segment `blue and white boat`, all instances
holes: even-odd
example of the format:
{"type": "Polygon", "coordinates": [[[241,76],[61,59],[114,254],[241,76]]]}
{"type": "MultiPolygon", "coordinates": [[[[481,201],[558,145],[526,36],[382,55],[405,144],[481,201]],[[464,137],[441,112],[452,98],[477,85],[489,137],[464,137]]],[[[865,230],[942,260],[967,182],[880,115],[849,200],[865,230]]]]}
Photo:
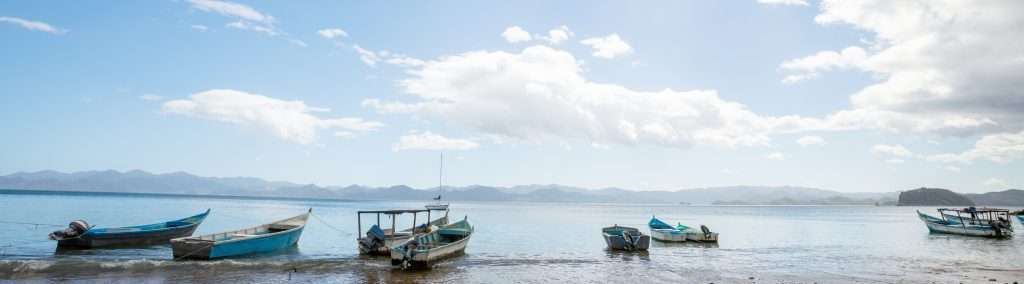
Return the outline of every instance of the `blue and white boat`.
{"type": "Polygon", "coordinates": [[[654,239],[659,241],[674,242],[694,241],[699,242],[718,242],[718,233],[711,231],[708,227],[701,225],[699,229],[679,224],[672,226],[652,216],[652,218],[649,222],[649,226],[651,230],[651,234],[654,239]]]}
{"type": "Polygon", "coordinates": [[[271,252],[294,246],[298,242],[312,209],[306,213],[275,222],[239,230],[211,234],[194,237],[177,238],[171,240],[174,259],[213,259],[271,252]]]}
{"type": "Polygon", "coordinates": [[[438,261],[463,254],[474,231],[474,227],[468,222],[468,217],[460,221],[442,226],[436,230],[416,236],[391,248],[391,263],[402,268],[430,268],[438,261]]]}
{"type": "Polygon", "coordinates": [[[50,239],[58,241],[58,247],[63,249],[68,248],[89,248],[145,246],[166,244],[172,239],[191,235],[205,219],[209,213],[209,208],[204,213],[176,220],[151,224],[125,227],[107,228],[96,228],[81,220],[77,220],[71,223],[67,229],[49,234],[50,239]]]}
{"type": "Polygon", "coordinates": [[[687,239],[687,233],[652,216],[651,220],[649,222],[649,227],[651,236],[654,240],[668,242],[685,242],[687,239]]]}
{"type": "Polygon", "coordinates": [[[985,237],[1010,237],[1013,233],[1013,228],[1009,221],[1008,210],[1004,209],[976,208],[971,207],[963,209],[954,209],[942,208],[938,209],[941,217],[934,217],[917,211],[919,217],[926,225],[930,232],[985,237]]]}

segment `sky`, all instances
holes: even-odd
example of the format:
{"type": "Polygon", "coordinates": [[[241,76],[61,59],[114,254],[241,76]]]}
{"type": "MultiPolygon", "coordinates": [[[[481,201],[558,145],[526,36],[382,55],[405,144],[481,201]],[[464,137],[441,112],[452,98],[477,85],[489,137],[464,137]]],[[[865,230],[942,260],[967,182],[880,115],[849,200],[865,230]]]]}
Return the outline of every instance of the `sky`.
{"type": "Polygon", "coordinates": [[[440,155],[445,154],[445,185],[486,185],[559,184],[592,188],[618,187],[636,190],[663,190],[734,185],[805,186],[849,192],[897,191],[927,186],[974,193],[1022,187],[1024,180],[1024,17],[1022,1],[819,1],[805,0],[620,2],[616,1],[409,1],[392,3],[187,0],[183,1],[93,2],[13,1],[0,2],[0,122],[0,174],[28,171],[143,170],[158,173],[184,171],[203,176],[247,176],[320,185],[437,186],[440,155]]]}

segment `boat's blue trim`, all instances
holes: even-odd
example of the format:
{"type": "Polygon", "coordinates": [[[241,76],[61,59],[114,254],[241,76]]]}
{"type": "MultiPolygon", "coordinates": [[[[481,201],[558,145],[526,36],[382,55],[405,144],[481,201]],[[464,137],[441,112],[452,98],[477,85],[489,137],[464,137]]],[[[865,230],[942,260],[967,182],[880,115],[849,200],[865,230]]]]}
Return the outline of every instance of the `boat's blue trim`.
{"type": "Polygon", "coordinates": [[[82,235],[83,238],[89,237],[102,238],[108,238],[124,236],[141,235],[152,234],[183,227],[198,225],[203,222],[211,210],[207,209],[204,213],[176,220],[159,223],[150,224],[126,227],[108,228],[94,228],[89,230],[82,235]]]}

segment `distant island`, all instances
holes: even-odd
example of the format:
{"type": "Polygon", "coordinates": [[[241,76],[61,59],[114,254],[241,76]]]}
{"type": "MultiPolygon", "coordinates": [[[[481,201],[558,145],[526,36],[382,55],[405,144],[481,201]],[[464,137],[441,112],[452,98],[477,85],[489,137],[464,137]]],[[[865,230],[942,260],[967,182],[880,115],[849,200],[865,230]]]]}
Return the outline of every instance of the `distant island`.
{"type": "MultiPolygon", "coordinates": [[[[1024,206],[1024,191],[1014,190],[981,194],[958,194],[948,190],[923,188],[902,192],[880,192],[848,193],[815,188],[788,186],[736,186],[683,189],[671,191],[645,191],[616,188],[591,189],[551,184],[504,187],[477,185],[444,188],[444,199],[455,201],[514,201],[547,202],[634,203],[655,203],[685,205],[894,205],[929,206],[963,205],[1024,206]]],[[[439,194],[436,187],[418,189],[403,185],[376,187],[358,185],[340,186],[324,186],[265,180],[251,177],[203,177],[183,172],[156,174],[138,170],[122,172],[108,170],[66,173],[54,171],[20,172],[0,177],[0,189],[52,191],[168,194],[202,196],[228,196],[360,200],[429,200],[439,194]]]]}
{"type": "Polygon", "coordinates": [[[960,194],[947,189],[937,188],[922,188],[901,192],[898,196],[897,206],[1024,206],[1024,190],[1015,189],[1011,189],[1003,191],[978,194],[960,194]]]}

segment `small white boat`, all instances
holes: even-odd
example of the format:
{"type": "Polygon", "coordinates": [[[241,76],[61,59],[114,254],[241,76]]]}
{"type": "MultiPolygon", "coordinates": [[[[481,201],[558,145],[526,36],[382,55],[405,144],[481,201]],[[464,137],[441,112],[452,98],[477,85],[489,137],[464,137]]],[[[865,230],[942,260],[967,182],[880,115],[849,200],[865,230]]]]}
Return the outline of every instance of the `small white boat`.
{"type": "Polygon", "coordinates": [[[433,209],[428,207],[425,209],[410,209],[359,211],[357,213],[357,219],[358,231],[362,231],[362,215],[367,214],[376,214],[376,223],[370,226],[365,235],[358,238],[357,242],[360,254],[371,255],[389,256],[391,247],[408,240],[412,238],[417,234],[427,233],[431,227],[440,227],[448,224],[448,209],[433,209]],[[407,213],[413,215],[412,223],[414,227],[399,231],[396,227],[399,217],[407,213]],[[382,214],[390,218],[390,228],[384,228],[381,218],[382,214]],[[417,219],[421,213],[426,213],[426,218],[421,225],[417,219]],[[431,220],[433,211],[443,211],[443,215],[438,212],[435,216],[440,216],[439,218],[431,220]]]}
{"type": "Polygon", "coordinates": [[[942,208],[938,209],[939,213],[942,218],[931,216],[918,211],[918,216],[926,225],[930,232],[935,233],[957,234],[959,235],[1000,238],[1013,236],[1013,228],[1009,221],[1009,210],[1003,209],[977,208],[971,207],[963,209],[954,209],[942,208]]]}
{"type": "Polygon", "coordinates": [[[641,250],[645,251],[649,249],[650,245],[651,236],[643,234],[637,228],[614,225],[614,226],[602,228],[602,234],[608,248],[612,250],[619,250],[632,251],[641,250]]]}
{"type": "Polygon", "coordinates": [[[415,236],[415,237],[391,248],[391,264],[404,268],[429,268],[438,261],[463,254],[467,246],[474,229],[465,217],[464,220],[451,224],[443,226],[432,232],[415,236]]]}
{"type": "Polygon", "coordinates": [[[687,233],[672,226],[652,216],[652,218],[649,223],[650,234],[654,240],[666,242],[685,242],[687,239],[687,233]]]}
{"type": "Polygon", "coordinates": [[[713,232],[705,226],[701,225],[699,231],[698,229],[679,224],[672,226],[652,216],[652,218],[649,222],[652,237],[656,240],[670,242],[683,242],[687,241],[704,242],[718,242],[718,233],[713,232]]]}

